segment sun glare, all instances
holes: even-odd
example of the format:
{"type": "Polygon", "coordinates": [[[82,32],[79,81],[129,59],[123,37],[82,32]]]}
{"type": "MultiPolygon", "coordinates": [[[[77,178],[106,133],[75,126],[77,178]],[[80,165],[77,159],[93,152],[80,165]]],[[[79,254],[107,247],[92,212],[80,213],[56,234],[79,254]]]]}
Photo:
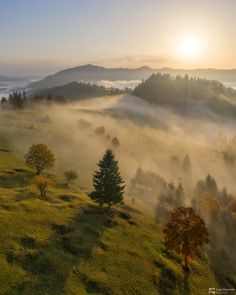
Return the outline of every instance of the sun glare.
{"type": "Polygon", "coordinates": [[[200,53],[200,44],[198,40],[194,38],[188,38],[184,40],[183,40],[180,46],[180,53],[183,58],[190,59],[197,57],[200,53]]]}

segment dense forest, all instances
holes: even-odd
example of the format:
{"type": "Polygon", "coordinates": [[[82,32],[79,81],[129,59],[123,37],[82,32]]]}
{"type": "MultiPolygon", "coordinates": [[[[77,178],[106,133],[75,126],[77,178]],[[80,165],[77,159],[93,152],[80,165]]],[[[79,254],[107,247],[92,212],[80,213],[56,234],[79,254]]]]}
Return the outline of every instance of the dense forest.
{"type": "Polygon", "coordinates": [[[162,75],[160,74],[154,74],[144,81],[135,88],[133,92],[136,95],[148,101],[148,102],[157,104],[179,112],[187,114],[192,109],[196,114],[201,113],[203,107],[209,111],[217,114],[232,115],[236,115],[236,92],[233,88],[228,88],[219,82],[196,78],[189,78],[188,75],[183,77],[179,76],[173,77],[167,74],[162,75]]]}
{"type": "Polygon", "coordinates": [[[124,92],[120,90],[115,88],[106,88],[102,86],[99,86],[95,84],[80,82],[72,82],[65,85],[60,86],[46,89],[42,89],[35,92],[30,96],[43,97],[59,97],[63,96],[64,97],[68,100],[76,100],[99,96],[116,95],[124,92]]]}

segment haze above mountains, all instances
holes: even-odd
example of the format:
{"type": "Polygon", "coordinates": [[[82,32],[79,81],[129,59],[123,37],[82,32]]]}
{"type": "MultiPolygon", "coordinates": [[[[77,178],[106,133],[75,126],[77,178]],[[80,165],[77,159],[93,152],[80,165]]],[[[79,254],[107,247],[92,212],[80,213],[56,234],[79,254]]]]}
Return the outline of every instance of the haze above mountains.
{"type": "Polygon", "coordinates": [[[31,84],[32,89],[35,90],[45,88],[49,88],[66,84],[70,82],[79,81],[91,82],[108,81],[133,81],[135,80],[140,81],[147,78],[151,75],[157,73],[174,75],[179,75],[183,76],[187,74],[192,77],[197,77],[212,80],[217,80],[224,83],[236,82],[236,69],[221,70],[219,69],[175,69],[171,68],[153,69],[147,66],[145,66],[133,69],[129,68],[107,68],[89,64],[67,69],[60,71],[55,74],[47,76],[42,80],[35,82],[31,84]]]}
{"type": "Polygon", "coordinates": [[[119,88],[125,88],[126,84],[122,81],[129,81],[128,85],[134,86],[140,81],[147,78],[151,75],[156,73],[169,74],[174,76],[179,75],[183,76],[187,74],[191,77],[195,77],[212,80],[217,80],[230,86],[236,86],[236,69],[213,69],[209,68],[205,69],[184,69],[166,68],[154,69],[148,66],[144,66],[137,68],[107,68],[90,64],[84,65],[62,70],[54,74],[47,76],[41,80],[32,76],[28,77],[12,77],[4,75],[0,75],[0,83],[8,83],[21,82],[30,83],[30,81],[38,79],[38,81],[31,83],[32,90],[36,90],[45,88],[49,88],[63,85],[72,82],[79,81],[99,83],[101,81],[113,81],[112,83],[105,83],[104,86],[113,86],[119,88]],[[119,81],[121,83],[114,83],[114,81],[119,81]]]}

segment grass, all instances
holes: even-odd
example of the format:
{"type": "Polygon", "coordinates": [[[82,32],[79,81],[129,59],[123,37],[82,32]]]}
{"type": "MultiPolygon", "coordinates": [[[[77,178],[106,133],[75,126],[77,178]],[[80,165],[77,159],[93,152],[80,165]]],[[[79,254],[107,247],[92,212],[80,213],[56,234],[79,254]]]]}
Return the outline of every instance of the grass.
{"type": "MultiPolygon", "coordinates": [[[[127,205],[123,206],[118,206],[110,212],[95,205],[77,185],[73,185],[68,188],[62,185],[59,175],[53,174],[54,186],[50,189],[48,200],[42,200],[32,181],[34,173],[25,166],[23,155],[7,142],[7,133],[5,127],[1,127],[0,134],[0,287],[0,295],[14,295],[18,294],[35,295],[54,295],[66,294],[74,295],[93,294],[126,295],[146,295],[191,294],[195,295],[208,294],[208,287],[219,287],[208,257],[204,257],[195,261],[192,271],[188,273],[184,272],[181,266],[179,257],[167,251],[163,244],[162,228],[150,214],[138,208],[133,208],[127,205]]],[[[15,117],[14,126],[19,122],[29,125],[33,122],[21,121],[23,114],[14,115],[10,113],[4,119],[5,124],[12,125],[8,122],[15,117]]]]}

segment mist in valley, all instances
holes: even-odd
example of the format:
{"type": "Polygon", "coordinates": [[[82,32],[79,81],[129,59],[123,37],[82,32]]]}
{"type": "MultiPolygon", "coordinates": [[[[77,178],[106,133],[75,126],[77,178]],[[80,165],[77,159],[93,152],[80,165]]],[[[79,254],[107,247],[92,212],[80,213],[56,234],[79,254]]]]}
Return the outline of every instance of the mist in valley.
{"type": "Polygon", "coordinates": [[[188,186],[190,180],[186,181],[182,175],[176,175],[170,165],[171,157],[176,156],[182,159],[187,154],[191,161],[191,185],[208,174],[215,178],[220,187],[226,187],[230,192],[235,193],[234,170],[227,161],[225,154],[229,149],[232,153],[235,125],[233,120],[220,118],[206,110],[203,118],[182,117],[167,108],[152,105],[132,95],[119,95],[121,96],[101,97],[89,99],[61,106],[55,105],[35,107],[35,109],[26,109],[15,113],[10,111],[1,112],[1,125],[8,139],[15,149],[24,154],[32,143],[41,142],[47,143],[55,153],[57,159],[56,168],[60,172],[60,167],[75,166],[81,173],[81,183],[86,186],[90,184],[90,175],[107,146],[113,148],[120,164],[122,173],[126,180],[127,185],[139,166],[146,171],[157,172],[167,180],[176,182],[181,181],[188,186]],[[120,144],[112,146],[112,140],[116,136],[120,144]],[[100,133],[95,131],[100,127],[105,127],[100,133]],[[15,120],[8,120],[8,118],[15,116],[15,120]]]}
{"type": "Polygon", "coordinates": [[[235,20],[236,0],[220,1],[82,1],[13,1],[1,1],[0,101],[0,295],[70,295],[94,294],[109,295],[178,295],[231,294],[236,292],[236,62],[235,20]]]}
{"type": "Polygon", "coordinates": [[[236,186],[235,181],[236,140],[235,135],[235,121],[230,117],[215,114],[202,106],[198,108],[197,115],[194,107],[189,109],[187,114],[182,115],[168,107],[152,104],[136,96],[128,94],[114,96],[96,97],[63,104],[34,104],[30,107],[19,110],[2,109],[0,113],[1,135],[8,143],[20,159],[24,160],[24,156],[32,144],[39,143],[44,143],[52,150],[56,160],[55,167],[49,171],[50,175],[55,175],[63,183],[63,175],[66,170],[72,169],[78,172],[77,187],[88,194],[92,189],[92,177],[99,161],[107,148],[112,148],[119,163],[121,174],[126,183],[125,194],[125,203],[150,212],[162,224],[167,222],[170,210],[178,206],[189,206],[194,208],[204,219],[209,229],[211,240],[208,250],[214,267],[218,272],[235,273],[235,268],[232,262],[235,258],[233,253],[236,243],[234,235],[236,186]]]}

